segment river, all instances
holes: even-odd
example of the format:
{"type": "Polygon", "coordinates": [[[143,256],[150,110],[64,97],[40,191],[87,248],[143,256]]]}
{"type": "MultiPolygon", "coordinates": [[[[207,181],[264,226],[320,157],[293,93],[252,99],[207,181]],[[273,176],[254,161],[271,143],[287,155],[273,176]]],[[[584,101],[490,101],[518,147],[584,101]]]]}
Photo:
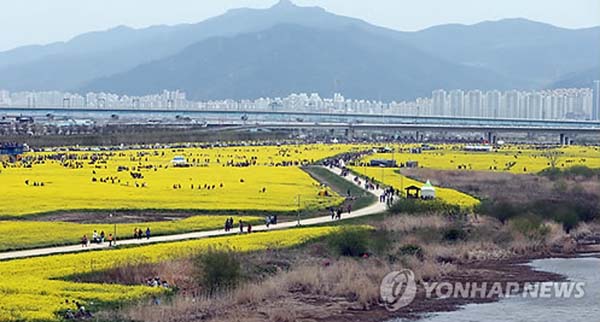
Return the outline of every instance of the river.
{"type": "MultiPolygon", "coordinates": [[[[553,298],[537,299],[525,298],[518,296],[503,299],[494,303],[466,305],[463,309],[452,312],[433,314],[418,322],[552,322],[600,322],[600,258],[588,256],[570,259],[546,259],[533,261],[529,265],[537,270],[561,274],[567,277],[569,281],[585,283],[585,297],[578,299],[561,299],[553,298]]],[[[397,319],[388,322],[404,322],[397,319]]]]}

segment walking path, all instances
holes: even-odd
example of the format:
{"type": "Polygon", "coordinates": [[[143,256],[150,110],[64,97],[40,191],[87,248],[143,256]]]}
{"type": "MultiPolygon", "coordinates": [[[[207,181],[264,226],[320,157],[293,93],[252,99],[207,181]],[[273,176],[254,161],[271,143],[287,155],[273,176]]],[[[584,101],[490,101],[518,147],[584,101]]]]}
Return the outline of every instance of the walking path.
{"type": "MultiPolygon", "coordinates": [[[[221,236],[232,235],[236,235],[240,229],[236,227],[230,232],[225,232],[224,229],[172,235],[158,236],[140,240],[136,239],[118,241],[118,246],[131,245],[141,245],[170,242],[221,236]]],[[[91,244],[87,247],[82,247],[80,244],[76,245],[25,250],[0,253],[0,260],[5,260],[47,255],[78,252],[85,251],[105,249],[109,249],[108,242],[102,244],[91,244]]],[[[381,189],[368,191],[378,197],[376,202],[370,206],[347,213],[342,214],[342,220],[345,220],[377,214],[386,211],[386,203],[379,203],[379,196],[384,192],[381,189]]],[[[253,232],[287,229],[297,227],[298,221],[291,221],[289,222],[283,222],[276,225],[271,225],[270,229],[263,225],[251,227],[253,232]]],[[[301,219],[301,226],[307,226],[323,224],[332,222],[331,216],[301,219]]],[[[341,169],[337,168],[326,168],[337,175],[341,175],[341,169]]],[[[352,179],[354,175],[350,175],[344,179],[356,185],[352,179]]]]}

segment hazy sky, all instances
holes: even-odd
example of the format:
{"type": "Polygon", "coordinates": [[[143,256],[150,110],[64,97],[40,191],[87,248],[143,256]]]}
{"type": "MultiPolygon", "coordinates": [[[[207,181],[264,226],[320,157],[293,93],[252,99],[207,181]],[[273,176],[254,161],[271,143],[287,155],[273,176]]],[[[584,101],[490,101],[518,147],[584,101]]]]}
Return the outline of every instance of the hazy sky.
{"type": "MultiPolygon", "coordinates": [[[[227,9],[239,7],[269,7],[278,0],[1,0],[0,5],[0,51],[28,44],[39,44],[67,40],[78,34],[90,31],[107,29],[119,25],[138,27],[160,24],[172,24],[198,22],[212,16],[224,13],[227,9]]],[[[422,29],[434,25],[449,23],[461,23],[470,24],[486,20],[495,20],[511,17],[522,17],[570,28],[580,28],[600,25],[600,0],[293,0],[299,5],[317,5],[339,14],[361,18],[374,24],[405,31],[422,29]]]]}

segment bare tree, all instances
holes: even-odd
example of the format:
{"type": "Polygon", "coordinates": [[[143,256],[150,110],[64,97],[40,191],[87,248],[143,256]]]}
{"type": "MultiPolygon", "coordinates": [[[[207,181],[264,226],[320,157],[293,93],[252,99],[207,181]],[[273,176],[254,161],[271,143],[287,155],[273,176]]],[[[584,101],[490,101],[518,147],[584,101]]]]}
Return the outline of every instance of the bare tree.
{"type": "Polygon", "coordinates": [[[556,168],[557,165],[559,161],[561,153],[559,151],[553,150],[551,151],[547,151],[542,154],[542,156],[546,158],[551,168],[556,168]]]}

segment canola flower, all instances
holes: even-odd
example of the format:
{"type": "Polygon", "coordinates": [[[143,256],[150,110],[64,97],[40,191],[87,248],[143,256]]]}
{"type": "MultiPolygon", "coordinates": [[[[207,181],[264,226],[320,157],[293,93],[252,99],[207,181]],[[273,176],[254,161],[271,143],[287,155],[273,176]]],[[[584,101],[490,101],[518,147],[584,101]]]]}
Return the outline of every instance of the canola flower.
{"type": "Polygon", "coordinates": [[[335,231],[336,227],[316,227],[259,233],[230,237],[223,237],[121,249],[49,256],[0,262],[0,275],[2,279],[0,286],[0,321],[60,321],[57,313],[72,306],[65,304],[66,299],[88,304],[95,303],[115,303],[136,300],[162,291],[156,288],[141,286],[128,286],[109,284],[75,283],[64,279],[69,276],[106,270],[127,263],[155,263],[189,256],[211,247],[228,247],[244,252],[266,249],[290,247],[301,244],[309,240],[323,236],[335,231]]]}
{"type": "MultiPolygon", "coordinates": [[[[395,153],[376,153],[363,160],[367,162],[373,159],[394,159],[400,164],[410,161],[417,161],[420,167],[441,170],[462,170],[508,172],[516,174],[522,174],[537,173],[551,166],[550,161],[544,155],[547,151],[537,149],[533,146],[523,145],[505,145],[492,152],[472,152],[462,151],[465,145],[449,144],[429,145],[435,150],[424,150],[420,153],[411,153],[411,149],[420,148],[421,144],[408,144],[406,145],[392,145],[388,147],[394,148],[395,153]]],[[[596,147],[576,146],[566,146],[551,150],[558,153],[557,167],[564,168],[581,165],[593,168],[600,168],[600,148],[596,147]]]]}
{"type": "MultiPolygon", "coordinates": [[[[114,234],[116,229],[116,236],[120,239],[127,239],[132,237],[134,228],[145,230],[149,226],[153,236],[160,235],[166,235],[223,228],[225,220],[231,216],[195,216],[186,219],[169,221],[138,223],[102,224],[83,224],[64,222],[5,221],[0,221],[0,251],[4,251],[22,249],[73,244],[77,244],[84,234],[91,238],[94,229],[99,234],[104,230],[106,238],[110,234],[114,234]]],[[[236,217],[235,222],[242,220],[247,223],[255,224],[263,222],[263,218],[252,216],[236,217]]]]}
{"type": "MultiPolygon", "coordinates": [[[[423,183],[399,174],[396,169],[390,168],[360,167],[351,167],[352,170],[369,178],[375,178],[375,180],[389,186],[402,190],[410,185],[414,185],[419,187],[423,186],[423,183]]],[[[435,187],[436,191],[436,198],[437,198],[449,204],[459,206],[465,209],[471,209],[480,203],[480,201],[474,197],[465,193],[452,189],[447,188],[435,187]]]]}
{"type": "Polygon", "coordinates": [[[297,195],[303,195],[303,206],[307,208],[323,208],[341,203],[342,199],[333,193],[333,197],[319,196],[320,185],[299,167],[320,159],[361,148],[353,145],[298,145],[284,146],[205,148],[69,152],[35,152],[26,154],[21,162],[15,164],[3,163],[0,172],[0,216],[19,216],[63,210],[134,209],[175,209],[296,211],[297,205],[293,202],[297,195]],[[174,167],[171,161],[178,156],[184,157],[191,167],[174,167]]]}

